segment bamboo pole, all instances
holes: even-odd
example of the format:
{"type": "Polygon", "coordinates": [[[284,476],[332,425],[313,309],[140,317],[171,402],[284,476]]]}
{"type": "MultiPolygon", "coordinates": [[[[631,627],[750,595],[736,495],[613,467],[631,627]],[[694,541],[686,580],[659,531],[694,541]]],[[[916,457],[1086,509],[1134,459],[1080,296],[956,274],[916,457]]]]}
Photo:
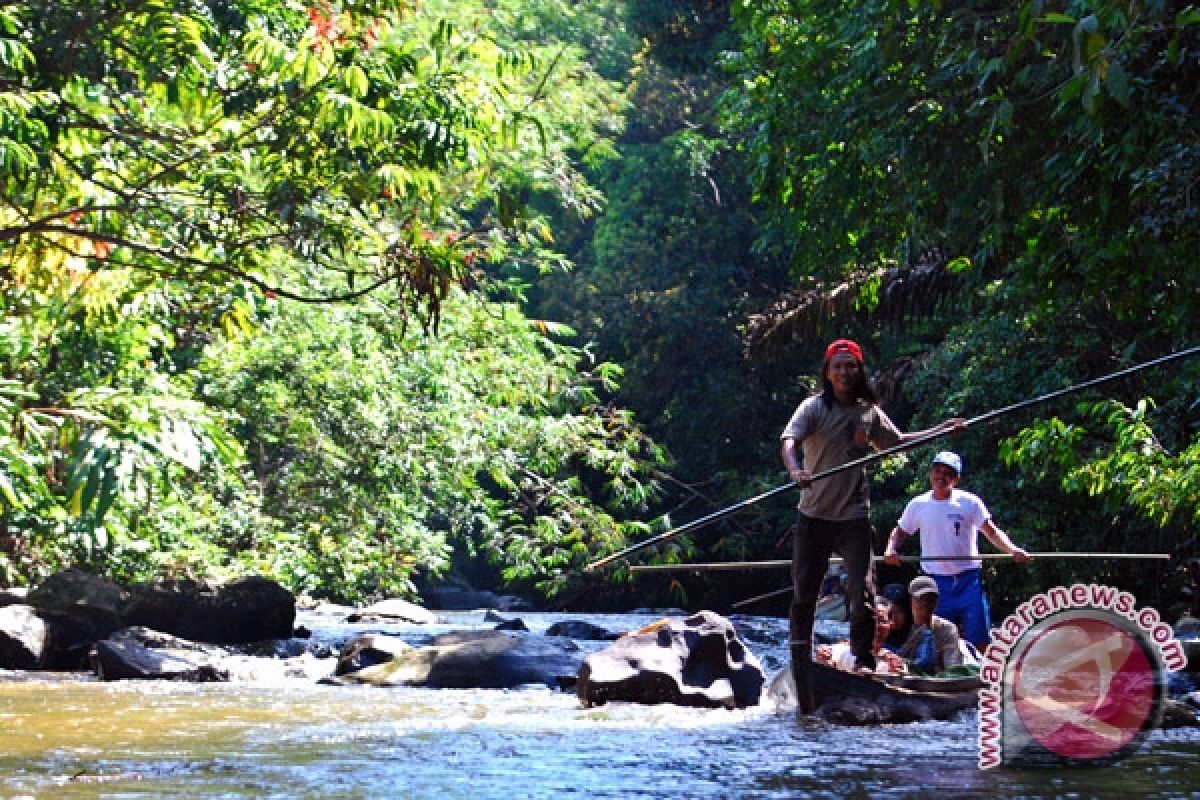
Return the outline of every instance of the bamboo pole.
{"type": "MultiPolygon", "coordinates": [[[[1200,353],[1200,346],[1195,346],[1084,382],[1070,386],[984,413],[966,421],[965,428],[1072,393],[1096,386],[1145,369],[1195,355],[1200,353]]],[[[794,481],[790,482],[629,546],[584,566],[584,571],[591,571],[615,561],[641,549],[694,530],[767,499],[798,487],[794,481]]],[[[860,467],[906,450],[912,449],[945,435],[947,431],[932,434],[895,447],[884,450],[813,475],[811,480],[815,482],[843,471],[860,467]]]]}
{"type": "MultiPolygon", "coordinates": [[[[628,567],[632,573],[684,571],[740,571],[769,568],[791,567],[791,560],[766,560],[743,562],[718,562],[683,564],[634,565],[628,567]]],[[[1062,559],[1169,560],[1171,556],[1165,553],[1114,553],[1092,552],[1031,552],[1031,559],[1062,559]]],[[[901,562],[913,563],[918,562],[958,561],[971,560],[998,560],[1011,559],[1012,555],[1001,553],[984,553],[973,556],[899,556],[901,562]]],[[[832,556],[829,563],[840,563],[844,559],[832,556]]],[[[884,560],[884,556],[874,555],[873,560],[879,562],[884,560]]]]}
{"type": "Polygon", "coordinates": [[[793,590],[793,586],[788,586],[783,588],[742,600],[731,604],[731,608],[740,608],[764,600],[779,596],[785,594],[790,594],[793,590]]]}
{"type": "MultiPolygon", "coordinates": [[[[1042,552],[1029,554],[1034,558],[1073,558],[1170,560],[1170,554],[1142,553],[1098,553],[1042,552]]],[[[791,561],[773,561],[755,562],[729,562],[691,565],[719,570],[729,569],[789,566],[791,561]]],[[[792,592],[794,586],[788,586],[773,591],[751,597],[730,605],[736,609],[792,592]]],[[[959,556],[940,557],[900,556],[901,562],[961,560],[959,556]]],[[[684,567],[688,565],[646,565],[630,567],[631,571],[640,572],[668,571],[660,568],[673,566],[684,567]]],[[[988,560],[1011,558],[1008,554],[979,554],[977,558],[988,560]]],[[[840,557],[832,557],[829,562],[834,563],[843,561],[840,557]]],[[[884,557],[876,555],[872,560],[881,561],[884,557]]]]}

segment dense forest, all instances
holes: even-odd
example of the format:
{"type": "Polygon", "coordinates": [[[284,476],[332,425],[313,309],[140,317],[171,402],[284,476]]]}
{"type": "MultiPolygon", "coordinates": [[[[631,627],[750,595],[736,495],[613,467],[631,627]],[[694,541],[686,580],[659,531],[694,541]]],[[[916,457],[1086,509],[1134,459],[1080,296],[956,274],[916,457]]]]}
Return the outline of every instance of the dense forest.
{"type": "MultiPolygon", "coordinates": [[[[629,564],[785,558],[795,497],[766,501],[595,572],[584,566],[624,547],[782,484],[777,437],[795,405],[814,388],[825,343],[842,335],[861,341],[886,410],[903,428],[980,415],[1200,344],[1200,10],[1182,2],[824,2],[820,0],[424,0],[26,0],[0,3],[0,585],[27,585],[71,565],[126,579],[266,574],[301,594],[356,602],[458,577],[559,608],[725,607],[788,582],[781,571],[631,574],[629,564]]],[[[988,566],[992,597],[999,608],[1052,582],[1116,582],[1172,614],[1197,604],[1188,563],[1200,555],[1200,358],[1179,360],[1011,414],[873,465],[873,518],[880,544],[942,445],[964,456],[964,487],[981,494],[1004,529],[1030,551],[1169,552],[1171,562],[1099,559],[988,566]]]]}

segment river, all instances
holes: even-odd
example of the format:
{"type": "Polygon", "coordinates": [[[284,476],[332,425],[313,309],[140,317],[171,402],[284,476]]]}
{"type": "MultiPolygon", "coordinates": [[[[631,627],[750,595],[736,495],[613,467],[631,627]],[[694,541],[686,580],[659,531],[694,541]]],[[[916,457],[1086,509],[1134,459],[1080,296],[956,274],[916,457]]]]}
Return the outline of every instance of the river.
{"type": "MultiPolygon", "coordinates": [[[[584,710],[574,695],[545,688],[498,691],[327,686],[268,667],[251,679],[228,683],[101,682],[74,675],[4,673],[0,678],[0,798],[429,798],[433,800],[460,798],[855,798],[1068,797],[1073,798],[1200,797],[1200,728],[1152,732],[1138,752],[1115,765],[1050,769],[978,769],[977,718],[969,713],[954,721],[850,729],[796,717],[769,704],[735,711],[615,703],[584,710]]],[[[420,639],[444,630],[489,627],[481,612],[453,612],[435,629],[406,626],[351,626],[304,614],[297,622],[314,631],[314,640],[337,643],[364,629],[420,639]]],[[[770,674],[785,664],[785,621],[766,617],[734,617],[740,634],[770,674]]],[[[583,619],[613,630],[627,630],[653,620],[653,616],[522,614],[535,633],[561,618],[583,619]]],[[[312,674],[332,672],[332,660],[310,660],[312,674]]]]}

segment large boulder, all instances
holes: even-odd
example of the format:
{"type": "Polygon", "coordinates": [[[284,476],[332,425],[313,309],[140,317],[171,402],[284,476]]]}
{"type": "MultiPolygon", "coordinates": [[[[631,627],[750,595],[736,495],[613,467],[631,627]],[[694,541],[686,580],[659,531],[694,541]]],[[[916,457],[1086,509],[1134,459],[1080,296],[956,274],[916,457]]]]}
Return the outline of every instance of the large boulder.
{"type": "Polygon", "coordinates": [[[228,654],[217,648],[209,647],[138,626],[115,631],[110,637],[95,644],[91,657],[92,666],[97,676],[103,680],[137,679],[146,680],[170,680],[196,682],[226,681],[230,676],[221,664],[228,654]]]}
{"type": "Polygon", "coordinates": [[[195,641],[219,644],[241,644],[270,639],[283,639],[292,637],[296,613],[294,596],[276,582],[257,576],[250,576],[215,586],[188,580],[139,585],[131,588],[124,616],[125,624],[153,629],[195,641]]]}
{"type": "Polygon", "coordinates": [[[129,595],[126,589],[102,577],[78,569],[69,569],[50,576],[28,592],[26,599],[45,625],[45,640],[37,668],[49,670],[77,670],[86,668],[88,651],[94,642],[105,637],[122,626],[124,610],[129,595]]]}
{"type": "Polygon", "coordinates": [[[70,612],[43,611],[37,613],[45,623],[47,632],[45,651],[39,669],[55,671],[73,671],[88,669],[88,653],[95,642],[111,633],[109,624],[99,625],[87,618],[70,612]]]}
{"type": "Polygon", "coordinates": [[[129,594],[124,588],[102,577],[78,569],[68,569],[48,577],[27,594],[27,603],[45,615],[56,615],[64,619],[71,619],[84,626],[90,627],[96,638],[102,638],[123,626],[123,613],[129,594]]]}
{"type": "Polygon", "coordinates": [[[580,650],[572,641],[562,638],[484,630],[448,633],[435,637],[428,645],[399,653],[391,660],[331,678],[327,682],[343,685],[366,684],[381,686],[416,686],[430,688],[487,688],[502,689],[534,684],[561,687],[572,683],[580,662],[580,650]]]}
{"type": "Polygon", "coordinates": [[[39,669],[43,664],[47,634],[47,625],[37,614],[35,609],[26,605],[10,605],[0,607],[0,669],[28,670],[39,669]]]}
{"type": "Polygon", "coordinates": [[[27,600],[47,626],[46,640],[39,669],[84,669],[90,646],[126,626],[140,626],[203,642],[231,644],[292,637],[295,618],[295,601],[292,594],[275,582],[255,575],[215,586],[191,581],[170,581],[125,588],[99,576],[81,570],[71,569],[52,575],[28,593],[27,600]]]}
{"type": "Polygon", "coordinates": [[[714,612],[703,611],[689,617],[668,619],[621,637],[603,650],[588,655],[579,669],[576,690],[584,706],[599,705],[611,700],[645,703],[670,703],[687,706],[736,708],[757,705],[766,678],[757,659],[740,640],[732,623],[714,612]]]}

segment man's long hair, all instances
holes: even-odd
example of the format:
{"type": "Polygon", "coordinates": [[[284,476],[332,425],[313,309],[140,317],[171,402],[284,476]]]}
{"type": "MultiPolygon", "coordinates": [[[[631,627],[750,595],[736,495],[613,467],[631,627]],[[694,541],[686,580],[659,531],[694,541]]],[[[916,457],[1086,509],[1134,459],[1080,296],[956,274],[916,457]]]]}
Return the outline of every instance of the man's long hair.
{"type": "MultiPolygon", "coordinates": [[[[878,396],[871,381],[867,378],[865,364],[859,360],[858,380],[854,390],[854,400],[865,400],[869,405],[879,405],[878,396]]],[[[829,368],[832,357],[828,357],[823,360],[820,373],[823,388],[820,394],[822,401],[827,408],[831,408],[836,401],[836,396],[831,382],[828,377],[829,368]]]]}

